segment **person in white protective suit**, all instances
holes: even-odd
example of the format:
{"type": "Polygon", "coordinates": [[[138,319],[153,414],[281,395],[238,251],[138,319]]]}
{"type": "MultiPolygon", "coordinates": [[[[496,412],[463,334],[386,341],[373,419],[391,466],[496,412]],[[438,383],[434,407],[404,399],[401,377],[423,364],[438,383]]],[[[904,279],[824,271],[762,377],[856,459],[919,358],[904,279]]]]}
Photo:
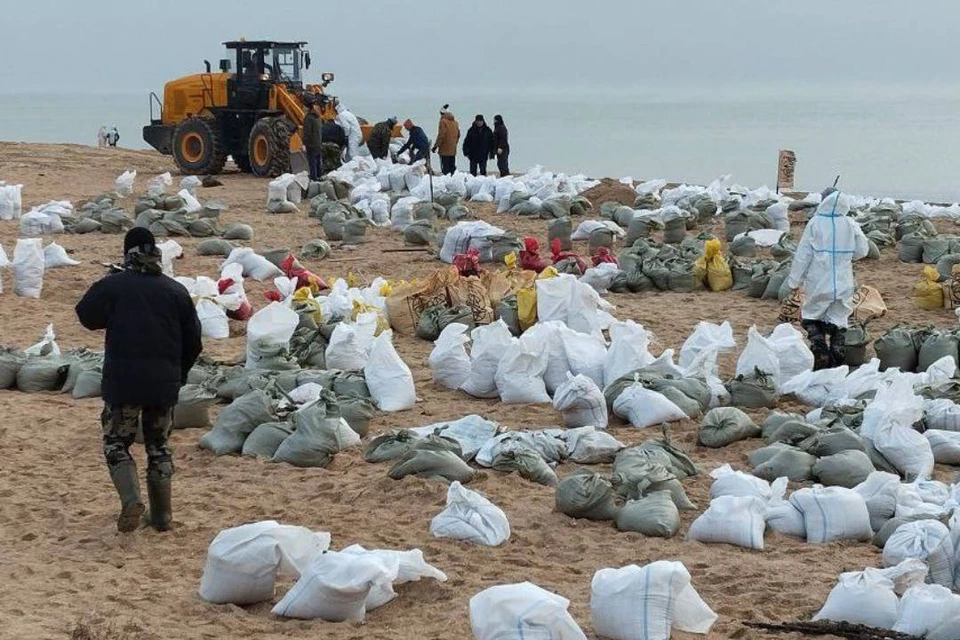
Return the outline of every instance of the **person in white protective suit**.
{"type": "Polygon", "coordinates": [[[347,138],[347,145],[345,153],[345,161],[349,162],[359,154],[359,150],[362,143],[362,133],[361,126],[357,117],[338,102],[336,106],[337,113],[336,122],[343,128],[347,138]]]}
{"type": "Polygon", "coordinates": [[[848,320],[853,310],[852,302],[856,289],[852,263],[868,254],[868,240],[857,223],[847,215],[850,209],[850,199],[834,189],[824,191],[824,197],[815,214],[808,222],[795,252],[787,284],[792,290],[803,288],[803,303],[801,309],[801,324],[807,333],[815,359],[815,369],[835,367],[845,363],[845,336],[848,320]]]}

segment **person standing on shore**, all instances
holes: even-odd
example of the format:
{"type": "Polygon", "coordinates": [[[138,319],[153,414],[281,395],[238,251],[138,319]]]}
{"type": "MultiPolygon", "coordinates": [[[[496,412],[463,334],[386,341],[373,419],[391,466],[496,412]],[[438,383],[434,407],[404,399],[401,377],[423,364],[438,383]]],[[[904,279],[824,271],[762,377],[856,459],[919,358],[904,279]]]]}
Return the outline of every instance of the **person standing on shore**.
{"type": "Polygon", "coordinates": [[[202,350],[201,327],[190,295],[181,284],[162,274],[161,255],[152,232],[137,226],[127,233],[124,240],[124,268],[94,283],[75,307],[80,324],[90,330],[106,330],[102,386],[104,408],[101,416],[104,454],[112,481],[122,503],[116,527],[121,532],[131,532],[137,528],[144,510],[137,467],[129,451],[141,426],[147,457],[147,486],[150,510],[146,520],[158,531],[170,530],[172,521],[171,486],[174,467],[168,439],[172,423],[173,408],[177,404],[180,390],[202,350]]]}
{"type": "Polygon", "coordinates": [[[475,177],[478,173],[486,177],[486,168],[488,159],[492,159],[494,152],[494,143],[493,132],[486,123],[482,115],[477,115],[464,140],[462,152],[470,160],[470,173],[475,177]]]}
{"type": "Polygon", "coordinates": [[[308,103],[308,110],[304,118],[303,127],[303,142],[309,166],[309,180],[319,180],[322,175],[322,155],[323,151],[322,138],[322,129],[323,125],[320,113],[320,107],[318,101],[312,100],[308,103]]]}
{"type": "Polygon", "coordinates": [[[116,126],[112,126],[110,130],[106,133],[106,139],[109,146],[115,148],[117,145],[120,137],[118,130],[116,126]]]}
{"type": "Polygon", "coordinates": [[[105,125],[101,125],[99,129],[97,134],[98,148],[102,148],[106,147],[107,143],[107,130],[105,125]]]}
{"type": "Polygon", "coordinates": [[[347,138],[347,144],[345,154],[345,161],[348,162],[359,155],[359,150],[362,143],[362,133],[361,126],[357,117],[350,111],[337,101],[336,106],[337,113],[336,122],[343,128],[347,138]]]}
{"type": "Polygon", "coordinates": [[[398,152],[398,156],[410,149],[410,165],[422,160],[429,161],[430,151],[430,142],[424,131],[421,127],[417,126],[408,118],[404,123],[404,127],[408,133],[408,139],[398,152]]]}
{"type": "Polygon", "coordinates": [[[505,125],[501,115],[494,115],[494,146],[496,153],[498,170],[501,177],[510,175],[509,166],[509,155],[510,151],[508,130],[505,125]]]}
{"type": "Polygon", "coordinates": [[[445,175],[453,175],[456,171],[456,152],[460,137],[460,131],[459,126],[454,116],[449,109],[449,104],[445,104],[441,109],[436,140],[433,147],[433,151],[439,154],[440,159],[441,173],[445,175]]]}
{"type": "Polygon", "coordinates": [[[850,200],[834,189],[827,189],[814,215],[808,223],[798,244],[786,285],[795,292],[802,287],[801,325],[807,333],[815,360],[815,370],[839,366],[845,363],[845,336],[849,317],[853,311],[852,302],[856,289],[852,262],[866,256],[869,249],[868,241],[860,227],[848,214],[850,207],[850,200]]]}
{"type": "Polygon", "coordinates": [[[367,141],[367,147],[374,159],[387,159],[389,152],[389,147],[392,136],[393,129],[397,122],[397,118],[390,118],[385,121],[379,122],[372,128],[367,141]]]}

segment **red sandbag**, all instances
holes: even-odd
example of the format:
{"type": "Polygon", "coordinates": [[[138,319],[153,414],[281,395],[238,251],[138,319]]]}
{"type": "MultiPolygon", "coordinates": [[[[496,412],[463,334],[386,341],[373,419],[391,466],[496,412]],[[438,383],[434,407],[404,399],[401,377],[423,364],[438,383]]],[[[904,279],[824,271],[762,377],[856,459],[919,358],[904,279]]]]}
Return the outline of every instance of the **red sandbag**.
{"type": "Polygon", "coordinates": [[[618,260],[610,251],[608,247],[597,247],[597,252],[592,257],[593,266],[597,266],[602,263],[610,263],[618,265],[618,260]]]}
{"type": "Polygon", "coordinates": [[[553,263],[555,264],[560,261],[570,258],[575,259],[581,274],[587,269],[587,265],[581,257],[575,253],[568,251],[561,251],[560,238],[554,238],[551,242],[551,247],[553,263]]]}
{"type": "Polygon", "coordinates": [[[479,276],[481,272],[478,249],[474,248],[470,248],[464,253],[459,253],[454,256],[453,264],[457,269],[460,275],[464,277],[471,276],[479,276]]]}
{"type": "Polygon", "coordinates": [[[541,257],[539,253],[539,245],[537,239],[532,237],[527,237],[523,239],[524,249],[519,252],[519,263],[521,268],[539,273],[545,269],[550,263],[541,257]]]}

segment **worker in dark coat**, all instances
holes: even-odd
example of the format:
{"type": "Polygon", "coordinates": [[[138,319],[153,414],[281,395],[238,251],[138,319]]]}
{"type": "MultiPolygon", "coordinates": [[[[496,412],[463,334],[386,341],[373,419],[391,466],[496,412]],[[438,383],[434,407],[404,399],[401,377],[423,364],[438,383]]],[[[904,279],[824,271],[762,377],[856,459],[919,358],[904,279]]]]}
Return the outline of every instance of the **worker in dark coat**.
{"type": "Polygon", "coordinates": [[[323,122],[321,117],[320,104],[312,99],[307,105],[308,109],[303,125],[303,142],[309,165],[309,180],[319,180],[322,175],[323,131],[323,122]]]}
{"type": "Polygon", "coordinates": [[[390,118],[385,121],[377,123],[372,129],[367,140],[367,146],[373,158],[378,159],[384,159],[388,157],[389,153],[389,147],[392,136],[393,130],[397,122],[397,118],[390,118]]]}
{"type": "Polygon", "coordinates": [[[509,175],[509,158],[510,150],[508,129],[505,125],[501,115],[495,115],[494,120],[494,146],[496,154],[498,170],[501,177],[509,175]]]}
{"type": "Polygon", "coordinates": [[[172,423],[173,408],[177,404],[180,390],[202,350],[201,327],[191,297],[184,286],[162,274],[159,250],[152,232],[138,226],[127,233],[124,242],[124,267],[93,284],[76,306],[77,319],[89,330],[106,330],[102,386],[104,409],[102,414],[103,448],[111,478],[122,503],[117,525],[120,532],[136,530],[144,511],[136,465],[129,451],[141,426],[147,457],[147,483],[150,511],[147,520],[157,530],[164,531],[172,527],[171,484],[174,468],[168,439],[172,423]]]}
{"type": "Polygon", "coordinates": [[[492,129],[486,124],[483,115],[477,115],[472,125],[469,129],[465,137],[462,149],[465,156],[469,159],[470,167],[470,173],[475,176],[479,173],[485,176],[487,161],[494,157],[494,139],[492,129]]]}
{"type": "Polygon", "coordinates": [[[411,151],[410,158],[410,165],[420,160],[427,160],[430,153],[430,141],[422,128],[416,125],[408,118],[404,123],[404,127],[408,133],[408,141],[398,150],[398,155],[402,154],[409,149],[411,151]]]}

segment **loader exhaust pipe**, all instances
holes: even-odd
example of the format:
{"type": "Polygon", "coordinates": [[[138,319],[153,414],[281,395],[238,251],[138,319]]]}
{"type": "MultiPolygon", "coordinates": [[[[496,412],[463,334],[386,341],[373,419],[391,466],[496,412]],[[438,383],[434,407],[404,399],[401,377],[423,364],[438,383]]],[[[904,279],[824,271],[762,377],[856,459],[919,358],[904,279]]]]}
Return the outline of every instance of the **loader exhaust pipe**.
{"type": "Polygon", "coordinates": [[[207,60],[202,61],[204,62],[206,69],[206,73],[211,73],[211,63],[207,60]]]}

